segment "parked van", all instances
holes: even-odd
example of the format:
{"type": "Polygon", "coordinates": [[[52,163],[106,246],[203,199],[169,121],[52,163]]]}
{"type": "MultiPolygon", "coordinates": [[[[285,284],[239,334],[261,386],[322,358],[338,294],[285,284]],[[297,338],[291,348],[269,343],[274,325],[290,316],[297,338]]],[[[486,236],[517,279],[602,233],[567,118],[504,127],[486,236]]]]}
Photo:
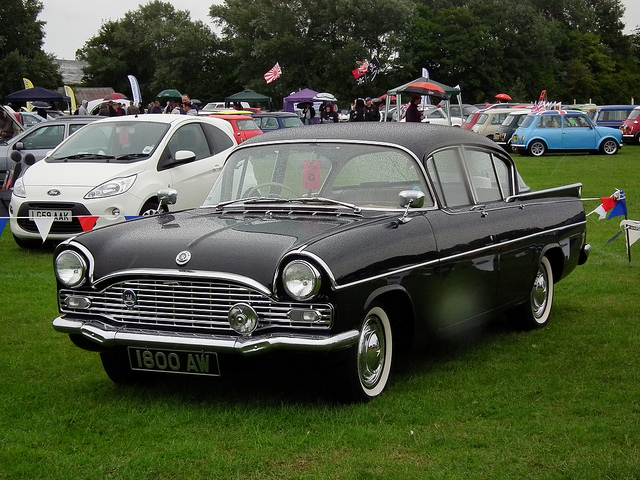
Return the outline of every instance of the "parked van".
{"type": "Polygon", "coordinates": [[[636,105],[609,105],[607,106],[603,106],[598,109],[595,119],[596,125],[609,127],[619,129],[634,109],[636,105]]]}

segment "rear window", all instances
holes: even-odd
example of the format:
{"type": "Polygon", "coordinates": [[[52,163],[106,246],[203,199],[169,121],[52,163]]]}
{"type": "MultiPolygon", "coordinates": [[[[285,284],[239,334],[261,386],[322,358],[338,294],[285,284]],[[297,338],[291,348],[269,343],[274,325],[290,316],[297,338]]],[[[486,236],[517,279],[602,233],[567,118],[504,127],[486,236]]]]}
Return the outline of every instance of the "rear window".
{"type": "Polygon", "coordinates": [[[260,128],[256,122],[255,120],[251,119],[252,120],[246,119],[248,120],[241,120],[237,121],[238,130],[243,131],[260,130],[260,128]]]}
{"type": "Polygon", "coordinates": [[[598,115],[597,121],[623,121],[627,119],[630,114],[633,110],[627,109],[612,109],[610,110],[601,110],[598,115]]]}

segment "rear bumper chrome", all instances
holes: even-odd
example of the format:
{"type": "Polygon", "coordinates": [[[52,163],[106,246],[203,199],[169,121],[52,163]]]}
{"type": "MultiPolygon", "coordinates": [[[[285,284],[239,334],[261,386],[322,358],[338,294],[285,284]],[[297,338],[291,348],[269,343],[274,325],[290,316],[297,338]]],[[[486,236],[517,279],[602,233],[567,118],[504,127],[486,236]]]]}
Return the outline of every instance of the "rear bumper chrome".
{"type": "Polygon", "coordinates": [[[280,350],[290,350],[300,352],[328,352],[349,347],[357,343],[359,332],[355,329],[333,335],[291,334],[268,334],[243,337],[236,336],[173,332],[122,327],[115,327],[99,321],[85,321],[60,316],[53,321],[54,330],[64,333],[79,335],[95,343],[98,348],[109,349],[115,347],[135,346],[142,347],[153,347],[170,349],[207,350],[223,353],[239,353],[245,355],[280,350]]]}

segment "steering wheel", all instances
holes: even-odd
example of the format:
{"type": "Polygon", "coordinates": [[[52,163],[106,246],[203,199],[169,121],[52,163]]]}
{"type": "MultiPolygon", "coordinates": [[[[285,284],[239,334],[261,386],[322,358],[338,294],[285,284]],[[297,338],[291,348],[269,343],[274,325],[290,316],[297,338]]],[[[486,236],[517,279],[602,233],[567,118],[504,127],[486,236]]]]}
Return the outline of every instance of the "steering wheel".
{"type": "Polygon", "coordinates": [[[260,193],[259,191],[262,187],[273,186],[279,187],[289,192],[294,196],[298,196],[298,193],[290,187],[284,184],[277,182],[264,182],[253,187],[246,191],[245,196],[250,197],[260,193]]]}

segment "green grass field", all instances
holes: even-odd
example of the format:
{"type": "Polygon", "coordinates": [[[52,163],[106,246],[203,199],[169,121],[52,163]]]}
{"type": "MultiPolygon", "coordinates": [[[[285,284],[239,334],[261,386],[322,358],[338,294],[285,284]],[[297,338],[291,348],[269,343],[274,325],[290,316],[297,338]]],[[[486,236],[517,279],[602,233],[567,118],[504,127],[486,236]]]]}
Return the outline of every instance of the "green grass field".
{"type": "MultiPolygon", "coordinates": [[[[315,371],[262,369],[213,382],[167,381],[144,387],[124,388],[114,385],[104,373],[97,354],[82,351],[50,326],[57,312],[51,250],[27,252],[16,247],[7,226],[0,240],[0,313],[0,479],[341,479],[640,479],[640,310],[637,285],[640,278],[640,243],[633,247],[629,263],[623,238],[606,245],[619,230],[619,219],[598,221],[590,215],[587,237],[593,248],[590,260],[557,286],[554,315],[548,328],[530,333],[513,332],[500,318],[487,330],[459,341],[435,345],[397,364],[390,387],[380,399],[365,405],[339,405],[309,389],[315,386],[315,371]]],[[[535,190],[582,181],[584,198],[609,196],[617,187],[626,191],[630,219],[640,219],[640,147],[626,146],[618,156],[547,156],[541,159],[515,157],[523,177],[535,190]]],[[[597,208],[599,201],[584,201],[587,212],[597,208]]]]}

